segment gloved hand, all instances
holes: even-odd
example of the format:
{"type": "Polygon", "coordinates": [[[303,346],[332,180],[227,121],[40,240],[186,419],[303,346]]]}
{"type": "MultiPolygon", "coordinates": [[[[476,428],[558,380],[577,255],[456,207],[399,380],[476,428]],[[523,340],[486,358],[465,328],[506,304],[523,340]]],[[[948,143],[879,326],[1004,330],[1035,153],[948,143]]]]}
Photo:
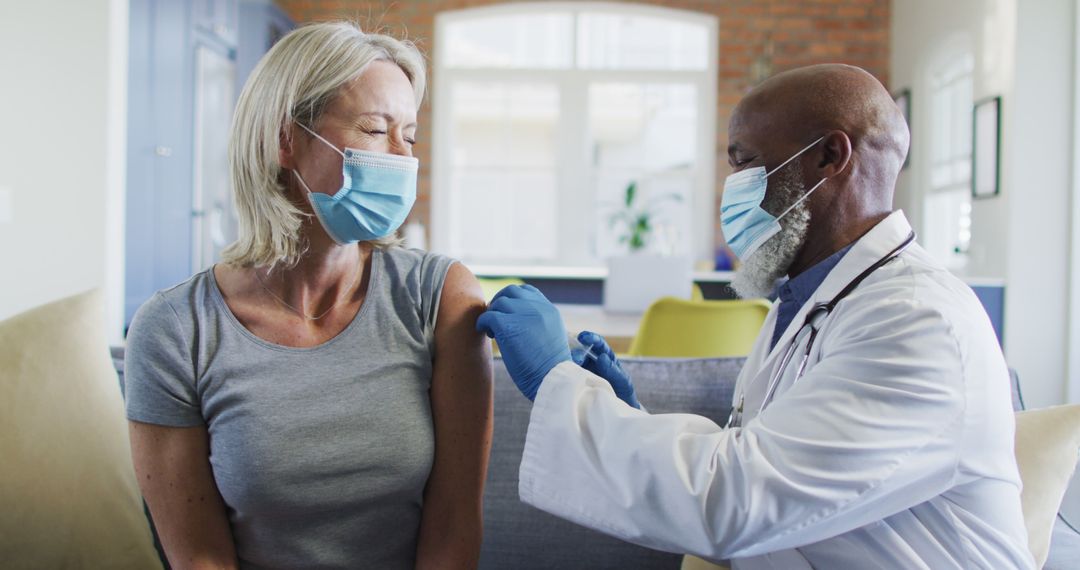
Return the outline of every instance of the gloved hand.
{"type": "Polygon", "coordinates": [[[560,313],[541,292],[530,285],[519,286],[512,285],[503,289],[494,297],[487,310],[479,318],[476,325],[477,330],[496,340],[508,371],[520,391],[530,400],[534,400],[542,381],[555,366],[571,359],[566,333],[560,313]]]}
{"type": "Polygon", "coordinates": [[[603,337],[593,332],[585,331],[578,335],[578,341],[586,347],[592,347],[591,353],[597,358],[588,358],[584,351],[578,350],[572,351],[572,358],[574,362],[596,375],[608,381],[619,398],[632,407],[642,409],[637,399],[635,390],[630,378],[622,368],[614,353],[603,337]]]}

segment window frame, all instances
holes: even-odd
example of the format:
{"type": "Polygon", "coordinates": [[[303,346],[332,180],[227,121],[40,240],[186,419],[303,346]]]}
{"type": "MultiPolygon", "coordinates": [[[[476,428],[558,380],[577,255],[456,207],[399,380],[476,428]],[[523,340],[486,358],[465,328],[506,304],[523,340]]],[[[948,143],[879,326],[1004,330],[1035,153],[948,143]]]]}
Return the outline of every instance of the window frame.
{"type": "MultiPolygon", "coordinates": [[[[973,209],[970,186],[973,174],[970,169],[973,160],[971,144],[969,144],[967,159],[969,170],[965,178],[959,180],[952,171],[946,184],[935,184],[935,173],[937,168],[944,166],[952,170],[963,157],[953,150],[945,160],[938,160],[940,140],[939,125],[948,124],[950,139],[955,135],[957,117],[971,121],[974,102],[976,61],[974,52],[959,41],[950,47],[941,50],[928,69],[926,77],[928,107],[930,111],[928,118],[929,133],[925,174],[926,191],[922,198],[924,229],[927,236],[938,234],[925,225],[935,217],[929,213],[929,204],[932,199],[951,194],[958,196],[962,193],[966,198],[967,214],[956,221],[961,230],[968,233],[967,243],[958,235],[954,236],[961,251],[950,250],[945,259],[939,259],[948,268],[961,271],[966,265],[969,258],[966,247],[970,245],[973,209]],[[946,121],[941,121],[935,110],[939,94],[944,91],[950,98],[955,96],[956,84],[966,78],[970,82],[971,96],[966,105],[957,105],[950,100],[946,121]],[[953,73],[963,59],[968,59],[968,70],[963,73],[953,73]],[[943,80],[941,76],[952,74],[943,80]]],[[[958,129],[960,136],[971,137],[971,128],[958,129]]],[[[925,243],[929,250],[936,251],[938,243],[925,243]]],[[[954,147],[951,140],[944,143],[947,148],[954,147]]]]}
{"type": "MultiPolygon", "coordinates": [[[[556,174],[558,204],[581,203],[579,190],[591,180],[592,168],[588,162],[588,106],[589,86],[598,83],[674,83],[693,84],[697,92],[696,168],[689,211],[692,226],[684,239],[688,239],[687,251],[694,259],[713,259],[716,202],[716,152],[718,60],[718,18],[708,14],[654,6],[605,3],[529,2],[440,12],[435,19],[435,53],[432,84],[431,209],[432,249],[469,261],[466,252],[457,251],[454,242],[453,197],[450,192],[453,169],[451,147],[453,142],[450,92],[455,81],[515,83],[551,83],[558,89],[560,97],[559,137],[556,144],[564,150],[557,156],[560,167],[556,174]],[[607,13],[681,20],[705,27],[707,53],[705,70],[671,70],[583,69],[577,67],[577,15],[581,13],[607,13]],[[575,27],[571,35],[573,67],[565,69],[535,68],[449,68],[446,63],[448,26],[469,19],[534,13],[539,12],[568,12],[574,15],[575,27]]],[[[588,208],[558,207],[556,259],[546,263],[521,260],[490,260],[502,267],[532,267],[536,265],[598,267],[597,263],[569,262],[566,252],[581,248],[582,232],[594,226],[593,211],[588,208]]]]}

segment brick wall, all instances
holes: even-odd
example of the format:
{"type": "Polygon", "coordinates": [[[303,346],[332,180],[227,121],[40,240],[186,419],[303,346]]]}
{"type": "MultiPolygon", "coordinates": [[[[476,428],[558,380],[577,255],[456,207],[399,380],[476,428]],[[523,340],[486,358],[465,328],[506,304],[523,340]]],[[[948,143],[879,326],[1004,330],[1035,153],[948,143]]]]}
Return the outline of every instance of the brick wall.
{"type": "MultiPolygon", "coordinates": [[[[866,68],[888,86],[890,0],[621,0],[627,3],[649,4],[715,15],[719,20],[719,56],[717,106],[717,243],[722,243],[719,227],[719,190],[729,171],[726,161],[726,127],[731,110],[747,90],[756,83],[755,62],[768,54],[772,73],[811,64],[829,62],[847,63],[866,68]]],[[[279,5],[298,23],[336,19],[358,20],[365,28],[380,27],[397,36],[408,35],[433,62],[435,15],[443,11],[508,3],[516,0],[277,0],[279,5]]],[[[412,216],[429,228],[430,186],[430,141],[425,136],[431,125],[431,100],[439,94],[429,91],[419,116],[420,134],[415,152],[421,163],[417,203],[412,216]]]]}

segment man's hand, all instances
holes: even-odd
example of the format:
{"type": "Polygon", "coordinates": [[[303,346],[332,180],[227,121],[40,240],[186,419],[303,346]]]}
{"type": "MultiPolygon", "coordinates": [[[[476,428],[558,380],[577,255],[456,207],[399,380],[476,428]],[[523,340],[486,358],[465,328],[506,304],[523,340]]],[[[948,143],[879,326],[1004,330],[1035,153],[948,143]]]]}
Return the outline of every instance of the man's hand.
{"type": "Polygon", "coordinates": [[[573,360],[587,370],[608,381],[617,396],[626,403],[634,408],[641,409],[640,404],[637,400],[635,390],[629,376],[624,371],[614,353],[603,337],[595,333],[584,331],[578,336],[578,340],[583,346],[588,347],[596,359],[587,357],[584,352],[575,351],[572,355],[573,360]]]}
{"type": "Polygon", "coordinates": [[[555,366],[571,359],[566,333],[560,313],[541,292],[531,285],[511,285],[500,291],[493,299],[487,311],[480,316],[476,325],[477,330],[496,340],[508,371],[520,391],[530,400],[534,400],[542,381],[555,366]]]}

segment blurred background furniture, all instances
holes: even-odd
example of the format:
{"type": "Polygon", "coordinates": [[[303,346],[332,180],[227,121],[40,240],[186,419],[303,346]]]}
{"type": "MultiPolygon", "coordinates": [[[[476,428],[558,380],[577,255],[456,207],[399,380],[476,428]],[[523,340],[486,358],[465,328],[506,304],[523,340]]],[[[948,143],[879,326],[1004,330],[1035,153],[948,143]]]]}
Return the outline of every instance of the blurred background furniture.
{"type": "Polygon", "coordinates": [[[644,315],[628,352],[629,356],[699,358],[716,357],[736,357],[748,355],[770,309],[770,303],[762,299],[709,301],[705,300],[691,301],[668,297],[658,300],[649,307],[644,315]]]}
{"type": "MultiPolygon", "coordinates": [[[[0,322],[0,450],[7,461],[0,473],[0,495],[6,508],[0,520],[0,558],[16,567],[59,567],[63,559],[78,567],[144,568],[157,566],[154,542],[139,496],[130,459],[122,402],[123,348],[113,347],[110,367],[100,295],[90,294],[63,299],[0,322]]],[[[485,535],[480,568],[528,570],[546,568],[677,569],[683,564],[683,556],[641,548],[555,518],[518,501],[518,471],[532,405],[516,389],[500,359],[495,360],[495,432],[484,499],[485,535]]],[[[1058,516],[1055,508],[1076,463],[1080,410],[1074,406],[1022,412],[1018,417],[1017,450],[1025,485],[1025,517],[1036,556],[1046,556],[1046,569],[1072,569],[1080,558],[1080,535],[1058,516]]],[[[634,379],[639,398],[653,413],[694,413],[722,423],[729,413],[735,380],[744,362],[743,358],[625,358],[622,365],[634,379]]],[[[1018,379],[1013,379],[1015,409],[1024,409],[1018,379]]]]}

